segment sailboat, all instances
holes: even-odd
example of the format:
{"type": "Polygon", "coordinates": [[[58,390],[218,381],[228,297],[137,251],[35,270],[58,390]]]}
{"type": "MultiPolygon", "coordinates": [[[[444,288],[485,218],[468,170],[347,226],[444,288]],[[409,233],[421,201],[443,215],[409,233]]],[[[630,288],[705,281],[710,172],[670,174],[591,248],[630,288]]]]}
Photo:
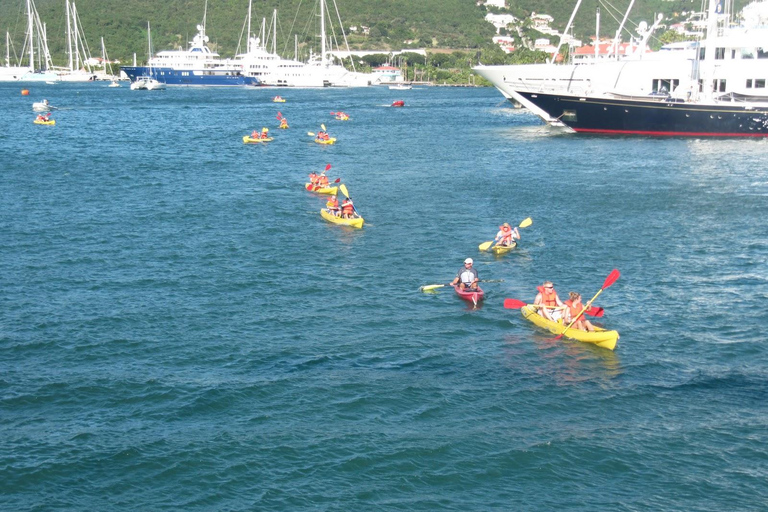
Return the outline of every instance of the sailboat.
{"type": "Polygon", "coordinates": [[[102,36],[101,40],[102,52],[103,74],[104,78],[110,80],[110,84],[109,87],[121,87],[117,80],[117,77],[113,73],[111,66],[109,62],[104,42],[104,38],[102,36]]]}
{"type": "Polygon", "coordinates": [[[74,2],[67,0],[66,5],[67,33],[67,42],[68,64],[67,68],[60,70],[59,76],[61,81],[72,82],[84,82],[96,80],[96,75],[90,68],[88,61],[90,56],[87,42],[78,24],[79,16],[74,2]],[[81,52],[83,57],[81,66],[81,52]]]}
{"type": "Polygon", "coordinates": [[[42,81],[49,82],[58,80],[58,74],[48,70],[52,68],[52,64],[46,41],[45,25],[40,22],[33,0],[26,0],[27,25],[24,48],[21,52],[27,51],[29,55],[28,66],[10,66],[10,35],[6,35],[6,65],[0,68],[0,82],[11,81],[42,81]],[[39,61],[36,67],[36,56],[39,61]],[[38,50],[35,54],[36,45],[38,50]],[[37,67],[40,71],[35,71],[37,67]]]}
{"type": "Polygon", "coordinates": [[[262,38],[251,38],[250,29],[251,6],[249,1],[248,22],[248,52],[237,57],[242,60],[244,75],[258,78],[263,85],[301,87],[361,87],[370,85],[373,75],[348,70],[342,66],[334,63],[327,48],[326,20],[327,12],[326,0],[318,0],[319,8],[321,51],[319,56],[311,56],[308,63],[281,58],[276,51],[276,11],[273,12],[272,25],[272,51],[267,50],[266,23],[262,23],[262,38]]]}
{"type": "Polygon", "coordinates": [[[136,78],[136,80],[131,83],[130,88],[132,90],[165,90],[165,84],[155,79],[152,69],[151,62],[152,53],[150,24],[148,21],[148,51],[149,61],[148,74],[136,78]]]}

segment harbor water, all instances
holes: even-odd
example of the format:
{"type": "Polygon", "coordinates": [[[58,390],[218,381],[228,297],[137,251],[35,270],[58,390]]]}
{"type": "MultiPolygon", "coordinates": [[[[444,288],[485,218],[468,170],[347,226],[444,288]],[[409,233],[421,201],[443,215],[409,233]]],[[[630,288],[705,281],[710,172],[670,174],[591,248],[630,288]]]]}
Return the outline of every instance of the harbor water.
{"type": "Polygon", "coordinates": [[[104,84],[35,84],[24,97],[18,84],[1,84],[0,106],[0,509],[11,511],[66,510],[156,511],[439,510],[620,510],[759,511],[768,504],[768,222],[768,140],[593,137],[562,133],[507,103],[495,89],[444,88],[325,90],[172,88],[151,92],[109,88],[104,84]],[[595,301],[606,313],[593,321],[622,335],[615,351],[551,336],[502,305],[506,297],[532,302],[538,284],[551,279],[562,298],[574,290],[591,299],[614,267],[622,276],[595,301]],[[330,180],[341,177],[366,223],[360,231],[326,223],[318,214],[326,199],[304,190],[307,174],[331,163],[330,180]],[[477,310],[446,287],[423,294],[419,286],[450,282],[466,257],[474,258],[487,297],[477,310]],[[501,258],[477,250],[505,222],[516,225],[529,216],[519,248],[501,258]],[[48,98],[56,126],[35,126],[31,103],[48,98]],[[243,145],[242,136],[265,126],[276,140],[266,145],[243,145]],[[322,123],[339,142],[329,147],[312,143],[322,123]],[[288,118],[289,130],[278,130],[277,112],[288,118]],[[339,122],[329,113],[342,110],[352,119],[339,122]],[[278,92],[287,103],[270,102],[278,92]]]}

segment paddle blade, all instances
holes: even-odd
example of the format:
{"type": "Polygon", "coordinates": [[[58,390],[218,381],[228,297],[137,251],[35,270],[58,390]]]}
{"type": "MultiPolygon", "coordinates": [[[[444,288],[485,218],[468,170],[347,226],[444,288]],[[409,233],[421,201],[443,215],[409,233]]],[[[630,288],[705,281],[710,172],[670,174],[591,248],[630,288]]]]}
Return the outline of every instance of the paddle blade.
{"type": "Polygon", "coordinates": [[[321,127],[323,131],[326,131],[326,128],[324,124],[321,124],[321,127]]]}
{"type": "Polygon", "coordinates": [[[532,220],[529,216],[529,218],[524,219],[519,225],[520,228],[524,228],[529,226],[532,225],[532,220]]]}
{"type": "Polygon", "coordinates": [[[434,285],[428,285],[422,286],[418,289],[423,292],[427,292],[436,289],[441,288],[446,286],[448,285],[442,284],[436,284],[434,285]]]}
{"type": "Polygon", "coordinates": [[[526,303],[516,299],[508,298],[504,300],[504,305],[503,303],[504,308],[509,309],[519,309],[526,305],[526,303]]]}
{"type": "Polygon", "coordinates": [[[336,115],[336,112],[330,112],[330,115],[336,115]]]}
{"type": "Polygon", "coordinates": [[[349,196],[347,188],[345,184],[340,184],[339,187],[340,190],[344,196],[348,198],[349,196]]]}
{"type": "Polygon", "coordinates": [[[602,287],[604,289],[605,289],[609,287],[620,277],[620,273],[617,269],[613,269],[606,279],[602,287]]]}
{"type": "Polygon", "coordinates": [[[307,132],[307,135],[310,136],[314,137],[315,135],[315,133],[313,132],[307,132]]]}
{"type": "Polygon", "coordinates": [[[338,178],[332,183],[340,183],[341,180],[342,179],[338,178]]]}
{"type": "Polygon", "coordinates": [[[331,165],[330,163],[326,165],[325,170],[326,171],[330,170],[331,169],[331,165]]]}
{"type": "Polygon", "coordinates": [[[590,308],[585,311],[585,314],[595,317],[602,317],[604,314],[604,309],[601,307],[597,307],[591,306],[590,308]]]}
{"type": "Polygon", "coordinates": [[[490,248],[493,243],[493,241],[488,241],[479,245],[478,247],[480,251],[486,251],[490,248]]]}

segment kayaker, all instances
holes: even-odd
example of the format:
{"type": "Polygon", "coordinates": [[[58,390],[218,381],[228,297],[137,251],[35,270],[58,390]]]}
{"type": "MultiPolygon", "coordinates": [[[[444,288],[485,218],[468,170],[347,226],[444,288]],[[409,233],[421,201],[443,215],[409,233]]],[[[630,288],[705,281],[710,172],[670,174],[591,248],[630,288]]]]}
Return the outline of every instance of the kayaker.
{"type": "Polygon", "coordinates": [[[495,240],[499,246],[511,246],[515,239],[520,239],[520,235],[517,226],[513,230],[510,225],[511,224],[505,222],[499,227],[500,229],[495,238],[495,240]]]}
{"type": "Polygon", "coordinates": [[[329,140],[330,137],[329,137],[328,133],[324,131],[320,131],[319,133],[318,131],[317,138],[320,140],[329,140]]]}
{"type": "Polygon", "coordinates": [[[318,176],[315,172],[311,172],[308,176],[309,176],[310,183],[313,185],[317,185],[318,177],[318,176]]]}
{"type": "MultiPolygon", "coordinates": [[[[582,298],[580,294],[576,292],[569,292],[569,299],[564,303],[566,307],[565,312],[565,321],[569,323],[573,321],[581,312],[584,307],[582,303],[582,298]]],[[[588,319],[587,320],[583,313],[572,326],[571,328],[574,328],[590,332],[594,332],[594,327],[588,319]]]]}
{"type": "Polygon", "coordinates": [[[280,121],[280,125],[279,128],[284,129],[290,128],[289,127],[287,121],[287,119],[283,117],[280,121]]]}
{"type": "Polygon", "coordinates": [[[332,195],[326,203],[326,207],[331,214],[338,217],[340,209],[338,201],[336,196],[332,195]]]}
{"type": "Polygon", "coordinates": [[[541,286],[537,287],[538,293],[535,298],[534,305],[539,305],[538,311],[540,315],[552,321],[557,321],[563,318],[563,310],[565,306],[554,289],[554,284],[550,281],[545,281],[541,286]]]}
{"type": "Polygon", "coordinates": [[[464,262],[464,266],[460,268],[451,284],[453,286],[459,285],[460,289],[463,290],[468,288],[474,290],[478,288],[479,277],[477,271],[473,267],[473,258],[466,258],[464,262]]]}
{"type": "Polygon", "coordinates": [[[250,137],[253,139],[259,139],[260,137],[260,133],[256,130],[252,131],[252,132],[250,137]]]}
{"type": "Polygon", "coordinates": [[[318,187],[323,188],[329,187],[329,181],[327,177],[323,172],[317,179],[317,183],[316,183],[318,187]]]}
{"type": "Polygon", "coordinates": [[[267,139],[268,137],[268,128],[264,127],[263,126],[261,133],[261,139],[267,139]]]}
{"type": "Polygon", "coordinates": [[[343,218],[353,218],[355,215],[355,209],[351,198],[348,197],[341,203],[342,215],[343,218]]]}

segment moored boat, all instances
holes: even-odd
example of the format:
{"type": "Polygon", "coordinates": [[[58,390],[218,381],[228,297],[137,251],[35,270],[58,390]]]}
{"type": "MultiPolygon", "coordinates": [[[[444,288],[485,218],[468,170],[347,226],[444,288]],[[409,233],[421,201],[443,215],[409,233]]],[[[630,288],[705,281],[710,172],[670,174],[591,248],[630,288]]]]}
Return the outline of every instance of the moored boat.
{"type": "Polygon", "coordinates": [[[329,212],[327,209],[322,209],[320,213],[323,218],[328,221],[336,224],[343,225],[355,228],[362,228],[365,220],[361,217],[349,218],[338,217],[329,212]]]}
{"type": "MultiPolygon", "coordinates": [[[[568,329],[563,336],[570,339],[587,343],[591,343],[603,348],[614,350],[619,338],[619,333],[614,330],[606,330],[595,326],[595,331],[591,332],[580,330],[573,328],[568,329]]],[[[530,305],[527,305],[521,308],[522,316],[536,325],[545,329],[552,333],[561,335],[568,325],[558,322],[554,322],[544,317],[537,313],[536,308],[530,305]]]]}
{"type": "Polygon", "coordinates": [[[320,194],[325,194],[336,195],[338,190],[338,186],[328,187],[319,187],[311,183],[306,183],[305,188],[309,191],[314,192],[320,194]]]}
{"type": "Polygon", "coordinates": [[[475,290],[463,290],[458,286],[453,286],[456,294],[462,299],[476,304],[484,299],[484,291],[479,287],[475,290]]]}

